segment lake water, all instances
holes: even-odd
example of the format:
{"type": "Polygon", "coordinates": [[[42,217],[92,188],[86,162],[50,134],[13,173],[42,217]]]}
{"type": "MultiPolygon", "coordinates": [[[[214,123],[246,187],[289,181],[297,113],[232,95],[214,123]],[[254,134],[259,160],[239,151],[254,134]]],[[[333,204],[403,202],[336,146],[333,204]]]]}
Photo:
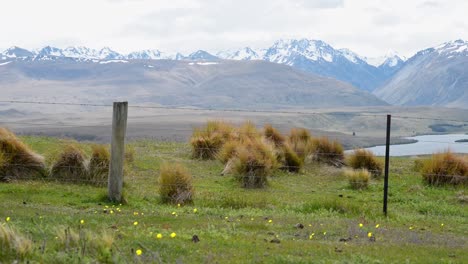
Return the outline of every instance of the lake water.
{"type": "MultiPolygon", "coordinates": [[[[413,139],[419,141],[411,144],[397,145],[391,145],[390,150],[390,156],[402,156],[421,155],[425,155],[432,154],[436,152],[440,152],[449,149],[455,153],[468,153],[468,142],[454,142],[462,139],[468,139],[468,135],[462,134],[450,134],[448,135],[428,135],[411,137],[407,137],[407,139],[413,139]]],[[[372,151],[375,155],[380,156],[385,156],[385,146],[375,146],[377,147],[367,148],[367,149],[372,151]]]]}

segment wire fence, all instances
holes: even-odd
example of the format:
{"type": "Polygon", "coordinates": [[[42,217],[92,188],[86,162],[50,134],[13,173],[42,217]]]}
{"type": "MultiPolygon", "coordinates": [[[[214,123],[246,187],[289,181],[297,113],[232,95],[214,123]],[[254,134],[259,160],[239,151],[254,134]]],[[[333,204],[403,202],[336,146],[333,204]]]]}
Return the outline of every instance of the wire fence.
{"type": "MultiPolygon", "coordinates": [[[[190,168],[195,182],[193,187],[205,191],[225,191],[233,186],[221,186],[196,181],[200,179],[205,179],[207,174],[215,173],[220,175],[226,165],[216,161],[201,161],[192,157],[190,145],[186,144],[181,144],[173,148],[169,148],[159,145],[149,148],[137,144],[137,159],[142,158],[151,160],[151,164],[133,164],[130,171],[127,171],[127,181],[139,182],[139,177],[147,177],[147,175],[141,175],[143,171],[154,176],[153,183],[158,187],[178,187],[178,185],[158,183],[156,179],[160,172],[158,165],[164,162],[172,164],[179,162],[190,168]]],[[[373,145],[385,145],[385,122],[386,114],[380,114],[365,112],[344,112],[336,111],[332,112],[287,110],[283,111],[236,109],[220,109],[142,105],[129,105],[130,109],[155,110],[166,110],[183,112],[196,112],[203,116],[207,113],[224,113],[251,114],[282,115],[292,119],[299,114],[305,119],[317,117],[318,125],[308,124],[312,127],[319,127],[322,134],[337,140],[345,140],[354,139],[354,131],[350,128],[346,135],[340,130],[342,126],[327,126],[331,122],[338,122],[334,118],[338,117],[346,119],[355,118],[361,118],[382,124],[381,136],[373,140],[373,145]],[[326,125],[320,127],[321,123],[326,125]]],[[[85,177],[72,179],[52,177],[50,173],[51,167],[58,169],[78,170],[84,168],[89,171],[89,157],[83,164],[72,166],[64,165],[24,164],[17,162],[9,163],[2,166],[3,171],[19,170],[23,168],[33,168],[44,169],[47,173],[42,177],[37,177],[6,175],[3,178],[13,182],[19,180],[28,182],[57,183],[70,183],[91,184],[105,186],[108,181],[106,177],[99,179],[90,179],[85,177]]],[[[97,126],[111,128],[111,121],[94,123],[91,119],[86,123],[74,124],[74,119],[55,122],[36,120],[27,120],[22,116],[21,120],[0,120],[0,126],[21,125],[35,127],[44,127],[52,129],[93,127],[97,126]]],[[[298,193],[316,195],[325,194],[336,195],[345,191],[346,184],[340,185],[339,189],[332,189],[312,187],[308,190],[297,188],[298,184],[294,182],[272,188],[267,188],[266,192],[274,194],[293,194],[298,193]]],[[[462,128],[468,126],[468,120],[447,118],[393,115],[396,125],[408,126],[408,122],[398,124],[401,120],[418,122],[423,121],[431,121],[449,123],[455,123],[462,128]]],[[[109,108],[114,106],[110,104],[102,104],[50,102],[20,101],[2,100],[1,104],[23,104],[32,106],[39,105],[109,108]]],[[[151,128],[151,133],[144,138],[149,138],[161,132],[180,133],[191,136],[196,125],[188,125],[160,127],[151,128]]],[[[394,167],[390,165],[390,179],[395,176],[401,177],[412,176],[422,177],[420,173],[408,168],[394,167]]],[[[328,158],[332,159],[339,158],[344,166],[344,157],[351,153],[321,152],[313,152],[311,156],[317,160],[328,158]]],[[[129,129],[132,129],[132,122],[156,122],[162,116],[149,114],[140,116],[129,116],[129,129]]],[[[457,142],[445,140],[430,140],[418,139],[419,143],[442,144],[449,148],[454,144],[465,147],[468,154],[468,142],[457,142]]],[[[426,173],[425,177],[437,177],[450,179],[456,181],[462,181],[466,179],[466,175],[435,173],[437,174],[426,173]]],[[[30,153],[7,152],[2,150],[2,156],[4,160],[18,159],[30,157],[30,153]]],[[[315,169],[314,165],[308,165],[304,166],[284,165],[278,167],[280,171],[303,170],[307,172],[315,169]]],[[[352,141],[348,145],[350,149],[361,148],[361,143],[352,141]]],[[[341,175],[341,171],[337,168],[335,171],[324,173],[331,177],[341,175]]],[[[34,144],[43,143],[41,138],[28,138],[28,142],[34,144]]],[[[199,150],[216,152],[220,148],[204,147],[198,147],[199,150]]],[[[265,165],[250,164],[249,166],[253,171],[264,168],[265,165]]],[[[257,133],[237,131],[238,136],[252,136],[257,133]]],[[[265,178],[265,175],[249,175],[250,179],[265,178]]],[[[391,181],[390,190],[394,187],[398,187],[400,183],[391,181]]],[[[370,169],[369,173],[382,174],[382,170],[375,170],[370,169]]],[[[281,176],[274,176],[272,181],[281,180],[281,176]]],[[[290,126],[295,122],[286,122],[284,126],[290,126]]],[[[358,157],[367,155],[365,154],[353,153],[358,157]]],[[[0,141],[8,140],[7,136],[3,137],[0,141]]],[[[355,129],[362,131],[369,128],[360,128],[355,129]]],[[[240,117],[236,117],[235,122],[239,122],[240,117]]],[[[409,132],[412,127],[405,127],[409,132]]],[[[298,155],[305,154],[298,151],[298,155]]]]}

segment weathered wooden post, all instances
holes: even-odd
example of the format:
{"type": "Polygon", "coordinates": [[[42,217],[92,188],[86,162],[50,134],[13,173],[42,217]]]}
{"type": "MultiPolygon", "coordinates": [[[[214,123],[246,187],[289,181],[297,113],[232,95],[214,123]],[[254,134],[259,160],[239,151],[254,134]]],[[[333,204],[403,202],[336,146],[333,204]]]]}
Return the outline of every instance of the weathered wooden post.
{"type": "Polygon", "coordinates": [[[391,123],[391,115],[387,115],[387,122],[386,143],[386,152],[385,159],[384,180],[384,192],[383,207],[383,211],[386,217],[387,215],[387,211],[388,191],[389,169],[390,147],[390,143],[391,123]]]}
{"type": "Polygon", "coordinates": [[[123,171],[125,150],[125,138],[126,134],[127,122],[128,102],[114,102],[113,107],[112,137],[111,144],[111,156],[109,173],[108,182],[108,194],[110,201],[115,202],[122,202],[123,175],[123,171]]]}

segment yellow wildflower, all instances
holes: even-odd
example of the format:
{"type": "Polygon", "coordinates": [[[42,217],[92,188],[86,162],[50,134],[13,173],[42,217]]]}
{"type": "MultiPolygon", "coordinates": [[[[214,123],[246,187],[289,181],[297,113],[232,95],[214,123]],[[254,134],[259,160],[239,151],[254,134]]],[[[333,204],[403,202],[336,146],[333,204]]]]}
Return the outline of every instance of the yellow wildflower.
{"type": "Polygon", "coordinates": [[[176,236],[176,232],[175,234],[174,232],[170,234],[171,239],[172,238],[175,238],[176,236]]]}
{"type": "Polygon", "coordinates": [[[142,253],[143,253],[141,249],[137,249],[136,252],[137,257],[138,256],[142,255],[142,253]]]}

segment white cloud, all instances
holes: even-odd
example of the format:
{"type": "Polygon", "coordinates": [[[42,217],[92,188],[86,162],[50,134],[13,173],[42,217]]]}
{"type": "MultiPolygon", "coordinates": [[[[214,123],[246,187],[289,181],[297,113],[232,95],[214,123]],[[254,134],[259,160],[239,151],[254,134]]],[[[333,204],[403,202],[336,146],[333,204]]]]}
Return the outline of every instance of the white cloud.
{"type": "Polygon", "coordinates": [[[46,0],[38,1],[16,0],[3,0],[1,7],[3,11],[0,17],[0,49],[15,45],[31,49],[47,45],[63,47],[70,45],[85,45],[96,48],[108,46],[122,52],[127,52],[140,49],[155,48],[165,51],[181,51],[186,53],[201,48],[211,51],[248,46],[257,47],[267,47],[278,38],[302,38],[321,39],[338,48],[349,48],[365,56],[380,56],[390,48],[408,56],[421,49],[454,39],[468,39],[468,26],[465,12],[468,8],[468,0],[441,1],[437,0],[395,0],[391,1],[381,0],[189,0],[46,0]]]}

